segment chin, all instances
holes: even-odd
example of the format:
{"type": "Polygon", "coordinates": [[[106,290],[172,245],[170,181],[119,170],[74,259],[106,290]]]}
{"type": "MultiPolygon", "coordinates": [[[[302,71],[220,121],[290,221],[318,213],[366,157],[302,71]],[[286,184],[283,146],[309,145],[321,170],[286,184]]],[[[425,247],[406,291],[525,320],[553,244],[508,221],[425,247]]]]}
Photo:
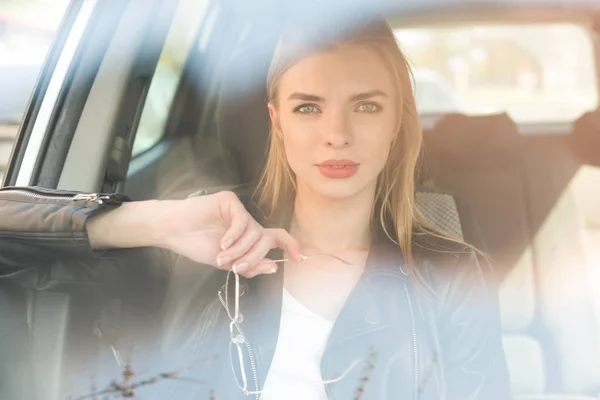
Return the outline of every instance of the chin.
{"type": "Polygon", "coordinates": [[[323,179],[319,179],[319,182],[312,182],[308,185],[314,193],[326,198],[340,200],[351,198],[357,195],[366,189],[367,185],[354,179],[329,179],[325,178],[323,179]]]}

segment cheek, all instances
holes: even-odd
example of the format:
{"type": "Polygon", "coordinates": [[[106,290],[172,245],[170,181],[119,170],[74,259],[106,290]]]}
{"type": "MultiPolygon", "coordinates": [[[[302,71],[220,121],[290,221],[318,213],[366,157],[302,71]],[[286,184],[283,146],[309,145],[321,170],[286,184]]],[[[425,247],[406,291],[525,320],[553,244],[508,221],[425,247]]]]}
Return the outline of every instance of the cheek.
{"type": "Polygon", "coordinates": [[[356,145],[360,148],[362,153],[367,157],[375,162],[376,165],[384,165],[389,153],[393,141],[396,135],[395,131],[396,127],[395,121],[391,118],[383,116],[374,118],[371,116],[361,116],[354,121],[354,124],[357,141],[356,145]]]}
{"type": "Polygon", "coordinates": [[[315,127],[295,121],[292,123],[282,120],[281,124],[283,144],[288,164],[292,170],[297,175],[302,175],[302,170],[308,165],[307,161],[310,161],[310,156],[314,150],[315,127]]]}

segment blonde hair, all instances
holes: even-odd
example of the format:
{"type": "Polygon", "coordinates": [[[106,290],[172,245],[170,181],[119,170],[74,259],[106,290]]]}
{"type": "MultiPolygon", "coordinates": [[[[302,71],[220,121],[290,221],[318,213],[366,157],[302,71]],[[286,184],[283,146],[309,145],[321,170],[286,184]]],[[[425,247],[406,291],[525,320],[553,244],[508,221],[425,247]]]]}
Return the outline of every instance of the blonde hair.
{"type": "MultiPolygon", "coordinates": [[[[386,235],[399,246],[407,263],[402,269],[414,278],[419,285],[434,295],[413,262],[413,237],[421,235],[431,235],[463,244],[460,240],[432,228],[417,208],[415,200],[416,172],[420,158],[422,142],[420,122],[411,86],[411,69],[400,49],[391,29],[383,19],[349,30],[341,28],[328,32],[308,29],[304,24],[296,29],[288,28],[282,36],[273,56],[267,78],[267,100],[276,106],[278,83],[285,72],[302,58],[320,51],[332,50],[343,44],[363,44],[379,52],[390,67],[397,90],[399,108],[397,134],[390,151],[388,161],[378,179],[372,218],[377,210],[379,221],[386,235]]],[[[170,295],[164,306],[166,333],[165,347],[172,350],[194,342],[198,350],[200,341],[216,324],[216,318],[208,318],[214,313],[224,312],[219,302],[215,300],[207,306],[205,292],[200,288],[217,287],[223,283],[221,274],[203,274],[190,280],[189,271],[201,271],[196,268],[179,265],[177,269],[182,277],[172,277],[170,295]]],[[[266,164],[255,193],[258,207],[267,218],[282,221],[275,211],[294,201],[296,188],[294,174],[288,164],[282,142],[271,128],[266,164]]],[[[323,26],[331,28],[331,23],[323,26]]]]}
{"type": "MultiPolygon", "coordinates": [[[[307,29],[290,29],[283,34],[273,56],[267,78],[267,98],[270,103],[277,107],[278,83],[287,70],[303,58],[314,53],[331,50],[342,45],[364,45],[376,51],[382,56],[392,73],[399,105],[397,135],[392,145],[387,163],[378,177],[373,212],[377,209],[381,226],[386,235],[399,246],[406,261],[409,270],[418,276],[418,271],[413,267],[413,236],[419,234],[430,234],[454,241],[459,241],[439,232],[430,225],[419,211],[415,203],[416,173],[421,154],[422,140],[422,132],[411,83],[413,78],[411,68],[400,48],[391,28],[383,18],[363,24],[355,29],[332,28],[327,27],[328,33],[318,29],[309,35],[307,29]]],[[[293,201],[296,188],[294,174],[287,163],[283,143],[271,126],[266,164],[255,194],[259,208],[264,212],[267,218],[277,219],[276,211],[281,204],[293,201]]]]}

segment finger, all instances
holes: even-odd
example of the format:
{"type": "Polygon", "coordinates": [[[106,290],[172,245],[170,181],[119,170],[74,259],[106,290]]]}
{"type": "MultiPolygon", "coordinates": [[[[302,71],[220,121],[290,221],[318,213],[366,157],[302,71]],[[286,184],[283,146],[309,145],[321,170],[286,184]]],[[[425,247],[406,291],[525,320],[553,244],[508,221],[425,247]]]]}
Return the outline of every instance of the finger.
{"type": "Polygon", "coordinates": [[[260,261],[265,263],[260,264],[256,267],[252,269],[247,271],[242,275],[247,278],[252,278],[259,275],[266,274],[275,274],[278,270],[278,264],[268,259],[264,259],[260,261]]]}
{"type": "Polygon", "coordinates": [[[221,240],[220,245],[222,250],[225,250],[231,247],[246,231],[253,220],[241,202],[235,197],[228,202],[228,209],[226,210],[231,220],[230,226],[221,240]]]}
{"type": "Polygon", "coordinates": [[[262,228],[257,224],[255,223],[248,226],[247,230],[242,235],[230,248],[222,252],[217,255],[217,263],[219,266],[237,260],[236,263],[242,269],[247,266],[241,265],[239,260],[250,251],[250,250],[262,236],[262,228]]]}
{"type": "Polygon", "coordinates": [[[286,230],[282,229],[266,229],[264,235],[271,237],[274,241],[273,247],[277,247],[285,251],[289,257],[291,259],[295,262],[301,262],[302,260],[299,242],[291,236],[286,230]]]}
{"type": "Polygon", "coordinates": [[[271,249],[275,246],[275,242],[272,237],[263,235],[245,255],[237,260],[235,262],[236,269],[241,270],[239,271],[254,269],[260,267],[259,263],[264,260],[264,258],[271,249]],[[245,267],[240,267],[243,265],[245,267]]]}
{"type": "Polygon", "coordinates": [[[218,257],[217,262],[214,266],[219,269],[224,271],[228,271],[233,269],[233,262],[226,262],[220,261],[219,263],[219,260],[223,260],[219,258],[218,257]]]}

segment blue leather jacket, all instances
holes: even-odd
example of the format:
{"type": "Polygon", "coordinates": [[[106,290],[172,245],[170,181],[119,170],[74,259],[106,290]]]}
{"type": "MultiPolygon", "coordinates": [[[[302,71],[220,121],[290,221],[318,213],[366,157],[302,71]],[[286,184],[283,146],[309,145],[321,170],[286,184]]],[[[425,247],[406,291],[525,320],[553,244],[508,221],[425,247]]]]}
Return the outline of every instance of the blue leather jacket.
{"type": "MultiPolygon", "coordinates": [[[[503,353],[496,293],[487,286],[475,253],[465,246],[430,236],[415,237],[414,247],[421,283],[406,274],[400,248],[376,230],[364,273],[342,309],[334,325],[321,361],[322,380],[335,379],[351,365],[356,365],[340,380],[325,386],[329,399],[486,400],[508,400],[512,398],[506,364],[503,353]]],[[[215,361],[194,369],[195,376],[209,382],[201,388],[186,386],[181,391],[165,386],[152,392],[147,388],[142,398],[209,399],[207,389],[212,389],[218,399],[259,398],[242,394],[234,379],[229,354],[229,320],[222,304],[225,273],[214,268],[194,268],[200,274],[188,290],[193,292],[184,303],[173,292],[180,289],[177,276],[180,271],[190,271],[189,262],[152,249],[123,250],[103,253],[91,251],[85,228],[86,221],[94,215],[117,206],[126,199],[111,194],[103,198],[78,196],[74,193],[31,188],[23,189],[9,188],[0,192],[0,281],[28,289],[102,294],[99,298],[120,297],[147,310],[170,309],[189,317],[178,331],[199,351],[187,351],[189,358],[217,355],[215,361]]],[[[244,319],[236,328],[243,338],[246,373],[250,390],[260,389],[264,383],[274,353],[280,321],[283,273],[242,279],[241,302],[244,319]]],[[[11,345],[0,341],[0,347],[11,345]]]]}

